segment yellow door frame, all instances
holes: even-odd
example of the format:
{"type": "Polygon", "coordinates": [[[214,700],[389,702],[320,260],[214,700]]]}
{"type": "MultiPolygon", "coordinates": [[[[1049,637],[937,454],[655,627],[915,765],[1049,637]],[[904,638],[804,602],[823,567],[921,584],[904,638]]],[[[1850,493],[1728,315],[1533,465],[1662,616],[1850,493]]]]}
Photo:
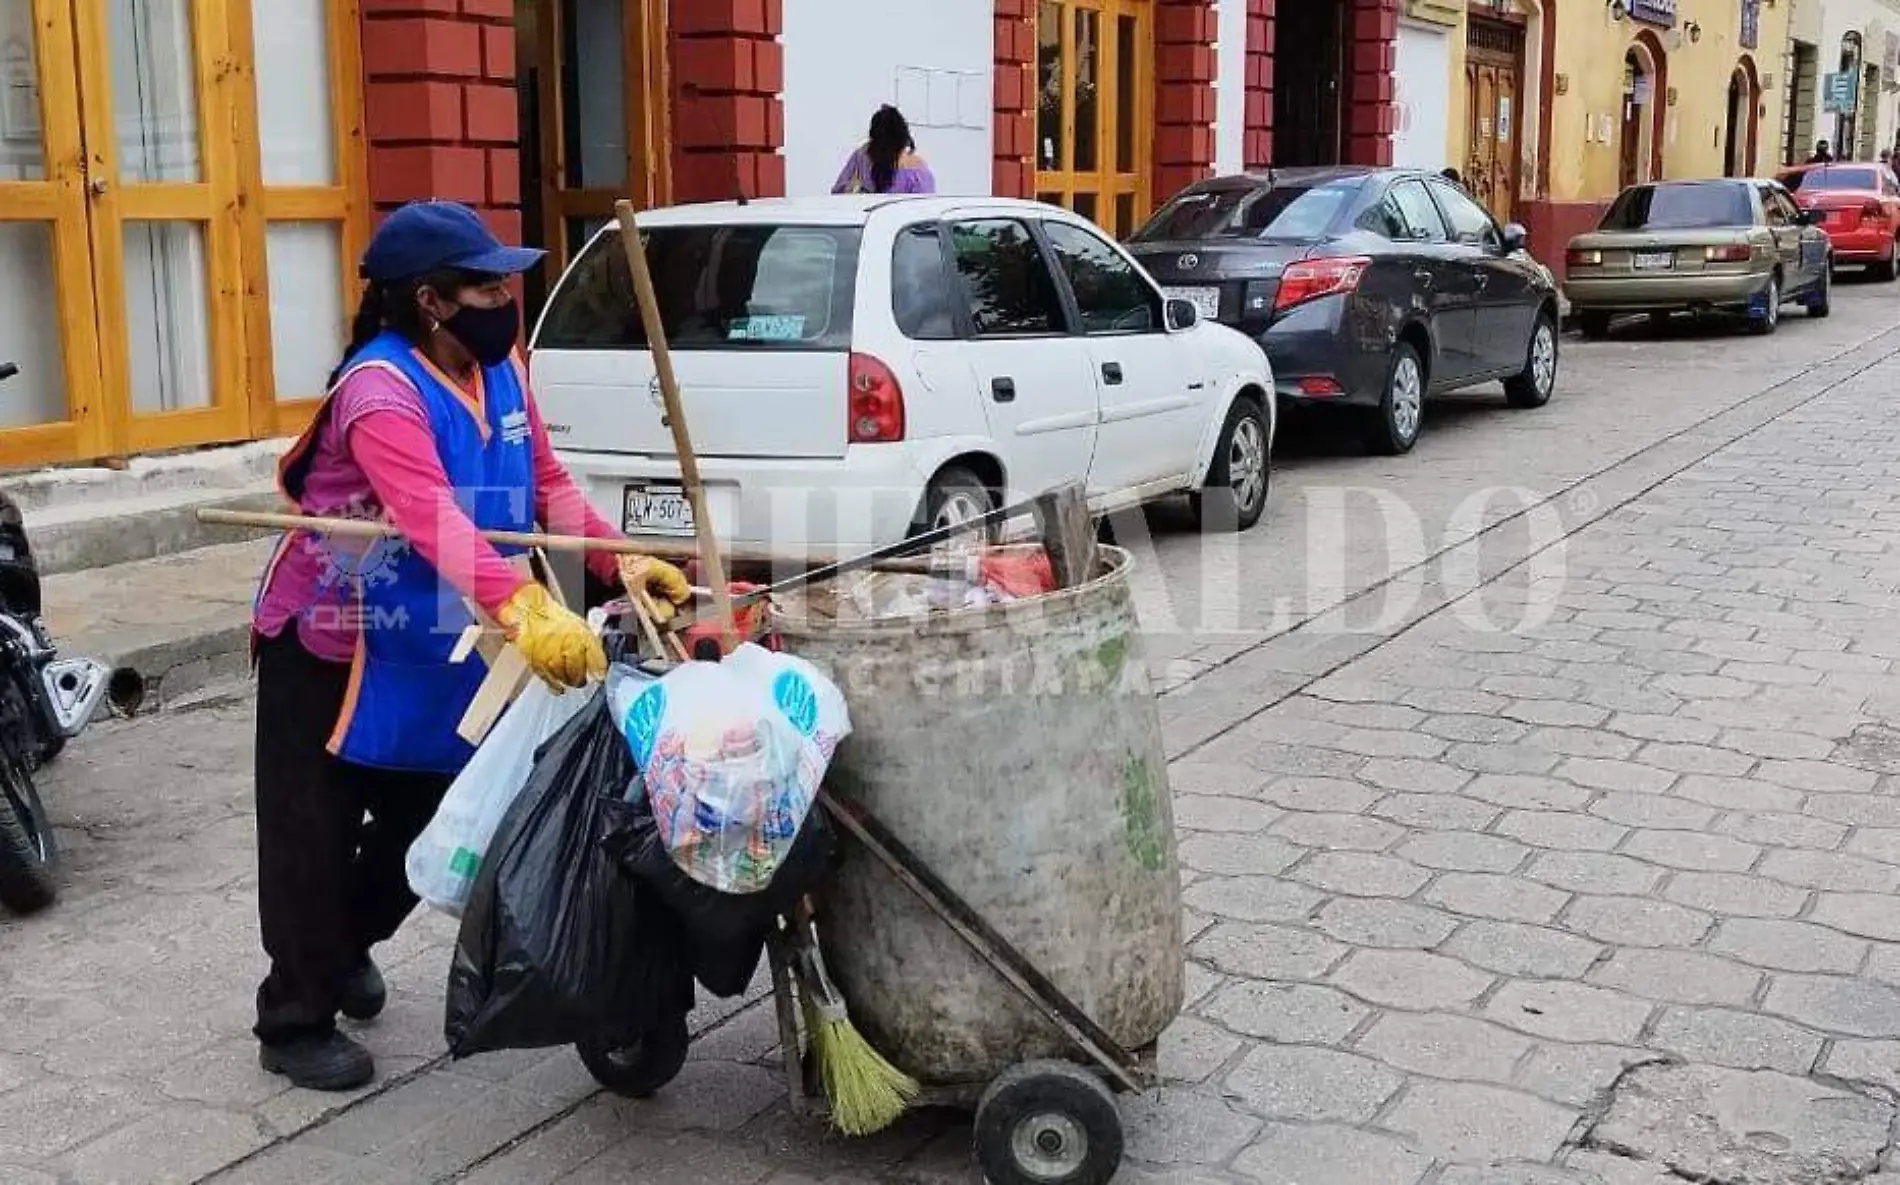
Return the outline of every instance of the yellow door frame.
{"type": "Polygon", "coordinates": [[[41,181],[0,183],[0,220],[49,225],[54,253],[56,314],[67,387],[67,413],[61,421],[0,429],[0,466],[34,465],[294,432],[307,418],[320,391],[281,402],[274,388],[265,233],[270,222],[329,222],[339,226],[342,266],[337,280],[349,310],[356,301],[351,265],[368,233],[358,0],[325,0],[335,182],[326,186],[265,186],[261,175],[252,16],[253,0],[195,0],[189,5],[200,176],[195,182],[124,182],[118,158],[110,94],[111,65],[102,0],[30,0],[46,177],[41,181]],[[135,412],[131,406],[123,233],[128,221],[186,222],[203,228],[211,391],[206,406],[167,412],[135,412]]]}
{"type": "MultiPolygon", "coordinates": [[[[263,179],[256,103],[239,103],[234,112],[234,138],[239,148],[240,193],[262,197],[242,202],[239,222],[245,260],[243,300],[251,435],[290,434],[301,430],[322,400],[322,391],[279,392],[276,388],[267,261],[267,235],[269,223],[325,223],[338,227],[340,269],[338,279],[346,323],[333,327],[341,344],[362,292],[354,267],[370,232],[371,213],[367,196],[367,149],[364,129],[360,0],[325,0],[333,182],[327,185],[271,185],[263,179]]],[[[264,0],[233,0],[232,38],[246,50],[235,62],[243,94],[256,94],[252,7],[264,0]]]]}
{"type": "Polygon", "coordinates": [[[1154,0],[1042,0],[1035,8],[1038,97],[1036,112],[1036,193],[1045,200],[1076,209],[1078,197],[1093,198],[1092,218],[1119,238],[1132,233],[1151,211],[1156,65],[1154,0]],[[1095,22],[1096,67],[1093,169],[1076,167],[1077,13],[1093,14],[1095,22]],[[1059,12],[1060,108],[1060,151],[1054,168],[1043,168],[1040,59],[1044,33],[1042,22],[1046,7],[1059,12]],[[1119,168],[1120,99],[1125,72],[1134,71],[1130,169],[1119,168]],[[1124,19],[1133,20],[1133,62],[1122,61],[1119,30],[1124,19]]]}
{"type": "Polygon", "coordinates": [[[239,222],[241,209],[233,131],[233,48],[229,42],[229,0],[200,0],[189,6],[200,177],[196,182],[126,182],[118,155],[110,90],[111,64],[102,0],[76,0],[74,6],[96,304],[108,442],[115,454],[247,437],[250,417],[243,382],[243,307],[240,295],[243,267],[239,222]],[[131,406],[130,348],[125,317],[126,282],[123,234],[127,223],[144,221],[195,224],[202,228],[205,257],[210,389],[205,406],[170,412],[137,412],[131,406]]]}
{"type": "Polygon", "coordinates": [[[536,43],[539,176],[532,180],[538,186],[541,216],[541,243],[548,249],[547,276],[550,288],[579,244],[567,243],[567,221],[577,218],[612,219],[615,201],[630,197],[639,207],[651,208],[666,204],[671,191],[671,144],[668,118],[665,7],[661,0],[622,0],[622,72],[627,153],[625,183],[616,186],[568,188],[565,129],[563,3],[559,0],[533,0],[536,43]]]}
{"type": "Polygon", "coordinates": [[[48,227],[52,242],[55,290],[52,294],[14,293],[15,298],[49,299],[54,307],[66,386],[67,411],[63,419],[0,430],[0,465],[14,467],[102,454],[108,449],[108,432],[100,392],[100,357],[96,327],[77,81],[65,63],[73,62],[74,44],[70,0],[30,0],[34,38],[33,61],[41,105],[39,113],[45,180],[22,182],[0,181],[0,221],[32,223],[48,227]]]}

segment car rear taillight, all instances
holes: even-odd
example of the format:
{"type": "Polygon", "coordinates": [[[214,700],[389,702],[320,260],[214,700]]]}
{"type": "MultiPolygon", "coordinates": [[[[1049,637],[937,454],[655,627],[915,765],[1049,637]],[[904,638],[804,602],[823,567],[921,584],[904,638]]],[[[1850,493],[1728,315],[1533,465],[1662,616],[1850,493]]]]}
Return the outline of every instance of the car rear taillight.
{"type": "Polygon", "coordinates": [[[1705,261],[1715,263],[1747,262],[1752,256],[1752,248],[1745,244],[1732,244],[1706,247],[1704,251],[1705,261]]]}
{"type": "Polygon", "coordinates": [[[1332,397],[1344,394],[1344,389],[1334,377],[1325,375],[1305,376],[1296,380],[1296,387],[1302,395],[1313,397],[1332,397]]]}
{"type": "Polygon", "coordinates": [[[1861,207],[1860,214],[1863,219],[1881,219],[1884,215],[1884,208],[1879,201],[1870,200],[1861,207]]]}
{"type": "Polygon", "coordinates": [[[1305,260],[1288,265],[1281,277],[1274,308],[1276,314],[1296,305],[1324,296],[1354,291],[1365,271],[1372,261],[1369,257],[1354,256],[1305,260]]]}
{"type": "Polygon", "coordinates": [[[856,444],[902,442],[905,432],[905,407],[902,389],[894,373],[880,360],[867,354],[851,353],[849,361],[849,442],[856,444]]]}
{"type": "Polygon", "coordinates": [[[1593,249],[1573,249],[1566,251],[1566,265],[1570,268],[1600,266],[1602,262],[1602,251],[1593,249]]]}

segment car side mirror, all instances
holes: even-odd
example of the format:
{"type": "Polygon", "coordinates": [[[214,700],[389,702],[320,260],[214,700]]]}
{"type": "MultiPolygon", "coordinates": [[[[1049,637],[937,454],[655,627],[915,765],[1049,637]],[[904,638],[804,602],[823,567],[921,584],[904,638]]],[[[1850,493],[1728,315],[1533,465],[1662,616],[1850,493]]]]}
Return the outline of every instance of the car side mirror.
{"type": "Polygon", "coordinates": [[[1166,302],[1166,313],[1169,329],[1176,331],[1188,330],[1198,324],[1200,319],[1197,307],[1189,300],[1173,299],[1166,302]]]}
{"type": "Polygon", "coordinates": [[[1802,226],[1814,226],[1824,221],[1824,212],[1814,208],[1807,208],[1800,211],[1797,218],[1797,223],[1802,226]]]}
{"type": "Polygon", "coordinates": [[[1527,229],[1520,223],[1513,222],[1506,225],[1502,231],[1502,249],[1504,254],[1511,254],[1525,249],[1528,239],[1527,229]]]}

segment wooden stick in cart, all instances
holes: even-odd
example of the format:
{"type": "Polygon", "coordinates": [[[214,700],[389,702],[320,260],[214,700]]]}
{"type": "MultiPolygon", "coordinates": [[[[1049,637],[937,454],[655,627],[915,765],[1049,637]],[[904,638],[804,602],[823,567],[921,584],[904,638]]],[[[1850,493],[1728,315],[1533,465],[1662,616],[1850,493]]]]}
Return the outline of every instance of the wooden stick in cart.
{"type": "MultiPolygon", "coordinates": [[[[296,530],[342,538],[395,539],[404,537],[397,528],[377,520],[271,512],[202,508],[195,513],[201,523],[275,531],[296,530]]],[[[672,560],[691,559],[697,552],[673,542],[648,538],[599,538],[551,533],[484,530],[477,532],[489,542],[562,553],[602,552],[672,560]]],[[[794,558],[746,549],[729,549],[735,561],[780,565],[794,558]]],[[[925,562],[894,559],[879,564],[883,570],[911,573],[928,573],[933,569],[925,562]]],[[[796,561],[802,563],[825,562],[821,559],[796,561]]]]}
{"type": "Polygon", "coordinates": [[[692,509],[704,580],[711,586],[724,649],[729,652],[739,644],[730,588],[704,498],[704,493],[652,280],[631,201],[620,200],[615,207],[623,247],[634,284],[636,298],[664,404],[666,418],[680,466],[685,495],[692,509]]]}

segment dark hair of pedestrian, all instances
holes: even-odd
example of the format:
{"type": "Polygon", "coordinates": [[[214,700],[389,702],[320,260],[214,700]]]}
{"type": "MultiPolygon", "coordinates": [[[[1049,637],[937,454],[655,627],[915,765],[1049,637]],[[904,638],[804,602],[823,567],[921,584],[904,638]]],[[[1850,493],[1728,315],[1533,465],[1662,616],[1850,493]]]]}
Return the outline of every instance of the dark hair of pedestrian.
{"type": "Polygon", "coordinates": [[[394,330],[415,345],[422,345],[430,330],[418,300],[419,291],[426,286],[445,296],[450,296],[463,289],[487,282],[492,277],[459,269],[450,268],[396,281],[368,280],[352,322],[351,338],[325,386],[333,387],[341,379],[353,358],[384,330],[394,330]]]}
{"type": "Polygon", "coordinates": [[[1457,169],[1453,167],[1447,167],[1441,171],[1440,177],[1454,184],[1462,186],[1463,182],[1461,175],[1457,169]]]}
{"type": "Polygon", "coordinates": [[[905,153],[914,151],[915,145],[907,120],[895,106],[885,105],[876,112],[871,120],[867,145],[867,153],[871,166],[872,187],[876,193],[888,193],[893,187],[899,162],[905,153]]]}

